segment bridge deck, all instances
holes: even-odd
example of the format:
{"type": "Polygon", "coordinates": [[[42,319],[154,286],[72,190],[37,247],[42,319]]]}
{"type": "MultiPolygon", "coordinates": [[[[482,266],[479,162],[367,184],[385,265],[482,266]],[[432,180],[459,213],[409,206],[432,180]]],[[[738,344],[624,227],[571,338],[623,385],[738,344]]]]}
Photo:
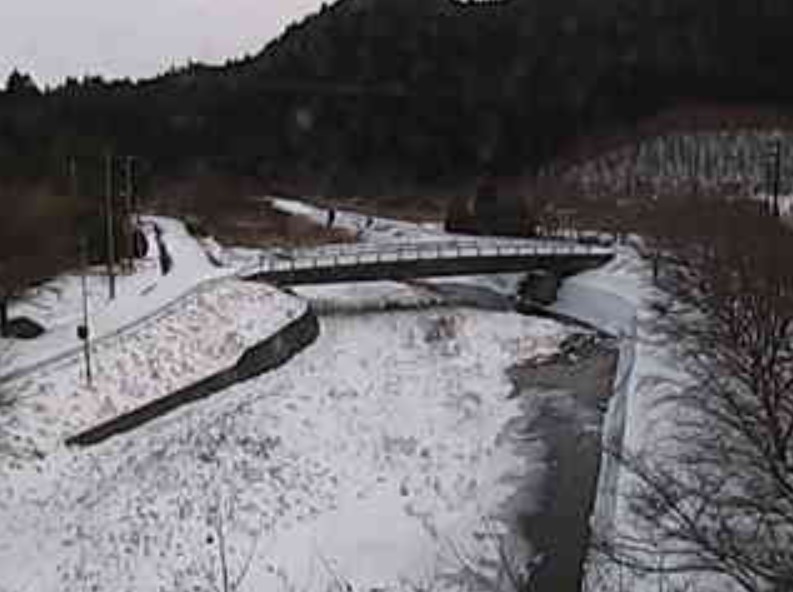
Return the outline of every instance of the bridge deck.
{"type": "Polygon", "coordinates": [[[535,269],[546,269],[564,275],[601,265],[613,257],[613,250],[604,247],[571,242],[553,241],[500,241],[485,240],[467,243],[427,242],[398,245],[390,244],[348,245],[296,252],[291,259],[263,259],[259,264],[240,273],[243,278],[281,285],[287,285],[386,280],[400,280],[422,277],[491,273],[520,272],[535,269]]]}

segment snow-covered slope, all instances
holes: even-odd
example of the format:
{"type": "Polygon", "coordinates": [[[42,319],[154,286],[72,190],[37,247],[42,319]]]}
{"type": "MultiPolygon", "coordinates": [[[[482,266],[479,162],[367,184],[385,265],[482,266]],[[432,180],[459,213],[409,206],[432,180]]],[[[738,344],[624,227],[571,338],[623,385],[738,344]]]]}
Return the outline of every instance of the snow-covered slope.
{"type": "Polygon", "coordinates": [[[788,131],[749,130],[723,131],[676,132],[644,138],[566,168],[562,179],[583,189],[610,190],[620,193],[632,186],[638,186],[658,192],[689,190],[696,184],[699,189],[721,188],[745,195],[769,189],[769,171],[773,164],[775,145],[780,144],[780,180],[783,193],[790,193],[793,179],[793,163],[788,156],[793,148],[793,135],[788,131]]]}
{"type": "Polygon", "coordinates": [[[69,436],[170,393],[232,366],[247,349],[272,335],[305,310],[305,302],[267,286],[231,280],[216,280],[202,285],[158,317],[156,322],[143,323],[92,348],[93,383],[87,384],[86,368],[80,359],[50,365],[4,385],[5,391],[15,397],[13,427],[5,428],[30,449],[50,451],[69,436]]]}

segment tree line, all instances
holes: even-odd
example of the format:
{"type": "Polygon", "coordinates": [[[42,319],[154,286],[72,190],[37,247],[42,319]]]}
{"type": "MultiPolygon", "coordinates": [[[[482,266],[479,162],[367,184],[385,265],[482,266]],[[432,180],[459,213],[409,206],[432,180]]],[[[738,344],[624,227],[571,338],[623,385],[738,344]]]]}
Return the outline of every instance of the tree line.
{"type": "Polygon", "coordinates": [[[646,1],[518,0],[480,5],[442,0],[416,2],[342,0],[290,28],[258,54],[214,68],[193,63],[149,80],[67,79],[61,86],[41,91],[27,74],[13,73],[0,100],[0,175],[40,175],[64,154],[89,153],[107,149],[148,156],[163,175],[207,166],[272,179],[291,177],[328,190],[351,191],[406,179],[427,187],[486,172],[501,174],[538,167],[570,139],[599,130],[625,127],[683,98],[789,105],[793,88],[784,73],[788,31],[793,22],[793,8],[780,0],[738,1],[650,0],[646,1]]]}

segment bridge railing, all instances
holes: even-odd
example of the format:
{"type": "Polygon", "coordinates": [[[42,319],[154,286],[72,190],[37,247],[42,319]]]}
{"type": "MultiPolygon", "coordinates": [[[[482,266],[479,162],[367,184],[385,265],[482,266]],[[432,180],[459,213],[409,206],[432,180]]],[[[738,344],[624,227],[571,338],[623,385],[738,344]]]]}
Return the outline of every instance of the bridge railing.
{"type": "Polygon", "coordinates": [[[499,258],[541,256],[588,255],[606,255],[612,253],[610,249],[590,244],[554,241],[498,240],[487,239],[479,241],[447,241],[394,244],[378,243],[324,247],[318,250],[296,250],[291,252],[289,257],[280,259],[261,257],[257,263],[240,271],[238,275],[243,276],[281,272],[291,272],[313,269],[328,269],[342,267],[425,260],[438,260],[472,258],[499,258]]]}

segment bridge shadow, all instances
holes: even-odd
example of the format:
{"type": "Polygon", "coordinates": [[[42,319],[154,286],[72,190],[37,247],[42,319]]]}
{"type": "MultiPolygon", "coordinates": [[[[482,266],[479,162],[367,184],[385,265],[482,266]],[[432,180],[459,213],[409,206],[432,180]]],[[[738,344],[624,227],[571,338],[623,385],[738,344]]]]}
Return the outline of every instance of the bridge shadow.
{"type": "Polygon", "coordinates": [[[516,298],[503,294],[485,286],[447,281],[440,283],[432,283],[419,280],[411,283],[430,293],[435,295],[451,305],[470,306],[485,310],[502,311],[515,311],[516,298]]]}
{"type": "Polygon", "coordinates": [[[380,293],[367,294],[364,292],[356,294],[354,299],[299,295],[307,299],[314,313],[321,316],[349,316],[392,312],[417,311],[438,308],[465,307],[504,312],[515,312],[515,300],[486,287],[454,282],[432,283],[421,281],[411,281],[401,284],[412,289],[409,293],[403,292],[390,296],[384,296],[380,293]]]}

